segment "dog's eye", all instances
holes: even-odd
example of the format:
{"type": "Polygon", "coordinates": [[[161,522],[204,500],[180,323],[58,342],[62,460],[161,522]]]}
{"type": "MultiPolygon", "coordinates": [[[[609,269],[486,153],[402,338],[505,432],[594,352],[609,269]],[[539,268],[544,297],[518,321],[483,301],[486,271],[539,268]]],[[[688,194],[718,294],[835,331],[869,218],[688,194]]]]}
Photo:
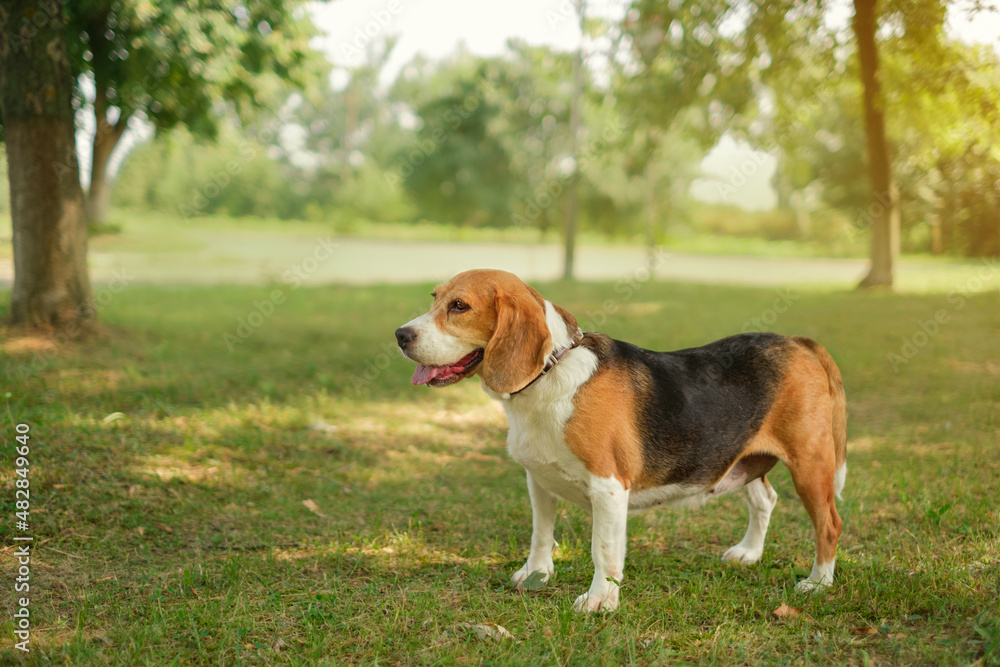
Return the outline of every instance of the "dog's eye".
{"type": "Polygon", "coordinates": [[[459,299],[457,299],[452,302],[450,306],[450,310],[460,313],[470,310],[470,306],[466,303],[459,299]]]}

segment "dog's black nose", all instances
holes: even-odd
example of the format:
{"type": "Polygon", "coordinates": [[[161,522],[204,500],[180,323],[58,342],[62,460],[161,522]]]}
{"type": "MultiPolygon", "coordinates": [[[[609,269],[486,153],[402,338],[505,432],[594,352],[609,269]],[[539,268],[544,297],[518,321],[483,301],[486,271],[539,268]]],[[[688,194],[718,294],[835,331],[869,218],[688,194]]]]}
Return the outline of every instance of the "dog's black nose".
{"type": "Polygon", "coordinates": [[[405,327],[396,330],[395,335],[398,345],[401,349],[405,349],[416,338],[416,334],[412,329],[405,327]]]}

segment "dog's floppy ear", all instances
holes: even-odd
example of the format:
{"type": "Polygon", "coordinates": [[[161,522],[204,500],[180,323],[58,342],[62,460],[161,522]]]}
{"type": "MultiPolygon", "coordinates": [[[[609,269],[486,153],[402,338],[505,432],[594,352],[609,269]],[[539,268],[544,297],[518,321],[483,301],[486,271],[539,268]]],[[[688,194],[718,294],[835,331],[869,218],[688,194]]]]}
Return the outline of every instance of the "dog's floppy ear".
{"type": "Polygon", "coordinates": [[[493,391],[502,394],[508,394],[521,390],[540,374],[545,364],[545,357],[551,345],[551,338],[547,325],[541,297],[525,285],[514,293],[498,290],[495,295],[496,324],[491,338],[485,350],[482,373],[484,383],[493,391]]]}

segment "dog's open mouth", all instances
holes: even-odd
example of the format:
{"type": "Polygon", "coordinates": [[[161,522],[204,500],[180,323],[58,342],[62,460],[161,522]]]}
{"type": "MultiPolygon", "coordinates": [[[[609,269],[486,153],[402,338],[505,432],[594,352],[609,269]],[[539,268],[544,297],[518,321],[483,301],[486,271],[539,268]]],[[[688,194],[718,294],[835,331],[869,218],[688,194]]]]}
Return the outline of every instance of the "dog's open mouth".
{"type": "Polygon", "coordinates": [[[475,370],[483,358],[484,349],[477,349],[456,362],[446,366],[431,366],[419,364],[414,372],[410,382],[414,385],[422,385],[426,384],[436,387],[445,386],[459,381],[475,370]]]}

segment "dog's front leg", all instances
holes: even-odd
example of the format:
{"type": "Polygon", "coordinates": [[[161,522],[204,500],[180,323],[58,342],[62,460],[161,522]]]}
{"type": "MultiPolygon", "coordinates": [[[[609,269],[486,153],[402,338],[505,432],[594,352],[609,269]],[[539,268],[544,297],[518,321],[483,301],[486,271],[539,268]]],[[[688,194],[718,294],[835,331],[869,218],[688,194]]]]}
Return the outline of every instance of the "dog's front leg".
{"type": "Polygon", "coordinates": [[[625,557],[629,491],[615,478],[604,478],[592,477],[589,490],[593,519],[592,554],[595,570],[592,584],[588,592],[576,599],[574,606],[577,611],[596,611],[617,609],[619,602],[619,583],[622,578],[625,557]]]}
{"type": "Polygon", "coordinates": [[[527,480],[533,515],[533,528],[529,556],[525,565],[513,575],[512,582],[520,589],[531,574],[537,572],[542,573],[538,583],[546,583],[554,572],[552,553],[554,546],[554,526],[556,514],[557,499],[534,480],[530,472],[527,472],[527,480]]]}

